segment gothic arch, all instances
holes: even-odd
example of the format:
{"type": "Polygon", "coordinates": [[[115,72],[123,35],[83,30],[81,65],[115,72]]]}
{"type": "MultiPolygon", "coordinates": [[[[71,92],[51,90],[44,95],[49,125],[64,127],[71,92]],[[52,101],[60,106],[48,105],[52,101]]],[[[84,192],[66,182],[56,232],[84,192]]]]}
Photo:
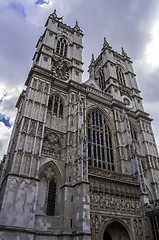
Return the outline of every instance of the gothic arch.
{"type": "Polygon", "coordinates": [[[108,112],[104,109],[102,107],[95,105],[97,106],[92,106],[87,109],[87,117],[89,113],[93,111],[98,111],[102,113],[106,119],[108,123],[108,124],[113,136],[114,136],[115,128],[114,122],[112,118],[110,117],[108,112]]]}
{"type": "Polygon", "coordinates": [[[52,161],[50,161],[46,163],[40,167],[38,177],[39,175],[39,179],[40,179],[45,176],[46,177],[47,177],[45,173],[45,170],[49,168],[51,168],[53,171],[58,182],[59,182],[60,186],[62,185],[62,175],[59,169],[56,164],[52,161]]]}
{"type": "Polygon", "coordinates": [[[60,37],[61,38],[67,39],[66,40],[70,46],[72,43],[72,42],[70,38],[64,34],[59,33],[58,35],[57,33],[57,41],[60,37]]]}
{"type": "Polygon", "coordinates": [[[60,190],[62,183],[62,179],[60,171],[56,165],[51,161],[42,166],[39,171],[39,180],[40,178],[39,186],[37,204],[37,214],[48,215],[48,208],[50,192],[50,184],[53,180],[56,186],[56,190],[51,194],[54,194],[54,208],[53,212],[55,212],[51,216],[55,215],[56,216],[60,214],[60,200],[61,196],[60,194],[60,190]]]}
{"type": "Polygon", "coordinates": [[[70,39],[63,34],[59,34],[57,37],[57,40],[55,44],[55,50],[56,54],[57,54],[64,57],[68,57],[68,51],[69,53],[68,48],[70,47],[71,43],[70,39]]]}
{"type": "MultiPolygon", "coordinates": [[[[111,237],[112,232],[110,227],[111,225],[116,223],[119,226],[124,229],[125,229],[125,233],[129,236],[129,240],[133,240],[133,238],[130,227],[127,223],[124,222],[126,221],[116,218],[112,218],[114,219],[111,219],[106,222],[105,221],[102,227],[102,230],[100,235],[100,239],[102,240],[106,240],[104,238],[104,233],[107,231],[110,235],[111,237]]],[[[126,240],[128,240],[127,237],[126,240]]]]}
{"type": "Polygon", "coordinates": [[[57,95],[62,99],[64,107],[65,106],[67,105],[67,102],[65,98],[62,94],[61,92],[54,91],[52,92],[51,93],[49,97],[54,96],[52,95],[57,95]]]}
{"type": "Polygon", "coordinates": [[[90,166],[99,168],[104,169],[110,171],[116,171],[118,167],[117,164],[116,158],[115,143],[115,135],[114,137],[115,130],[112,122],[113,122],[105,111],[99,107],[93,107],[89,108],[87,112],[87,130],[88,158],[88,165],[90,166]]]}

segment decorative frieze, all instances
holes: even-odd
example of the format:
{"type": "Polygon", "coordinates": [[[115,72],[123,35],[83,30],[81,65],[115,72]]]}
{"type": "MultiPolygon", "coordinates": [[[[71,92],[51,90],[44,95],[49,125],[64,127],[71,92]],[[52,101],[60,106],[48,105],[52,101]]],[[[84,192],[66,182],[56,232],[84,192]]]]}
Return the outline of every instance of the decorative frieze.
{"type": "Polygon", "coordinates": [[[130,175],[122,174],[115,172],[111,172],[103,170],[99,168],[91,167],[89,167],[88,172],[90,174],[103,177],[114,180],[120,180],[118,181],[129,182],[138,184],[137,183],[137,178],[134,176],[130,175]]]}

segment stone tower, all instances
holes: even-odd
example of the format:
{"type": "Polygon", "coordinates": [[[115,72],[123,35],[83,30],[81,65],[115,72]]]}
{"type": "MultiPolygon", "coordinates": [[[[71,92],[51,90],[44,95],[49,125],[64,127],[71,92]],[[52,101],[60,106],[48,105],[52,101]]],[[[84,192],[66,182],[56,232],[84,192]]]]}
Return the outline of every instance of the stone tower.
{"type": "Polygon", "coordinates": [[[18,110],[7,154],[1,164],[0,211],[0,239],[7,240],[87,240],[115,240],[158,239],[159,231],[159,160],[154,137],[151,126],[152,119],[144,111],[134,72],[132,66],[132,62],[123,49],[121,54],[115,52],[104,38],[103,46],[97,59],[92,55],[89,71],[89,79],[82,84],[82,40],[83,34],[77,22],[73,28],[64,24],[54,11],[47,20],[44,33],[40,38],[37,44],[32,66],[26,82],[26,90],[21,93],[16,105],[18,110]]]}

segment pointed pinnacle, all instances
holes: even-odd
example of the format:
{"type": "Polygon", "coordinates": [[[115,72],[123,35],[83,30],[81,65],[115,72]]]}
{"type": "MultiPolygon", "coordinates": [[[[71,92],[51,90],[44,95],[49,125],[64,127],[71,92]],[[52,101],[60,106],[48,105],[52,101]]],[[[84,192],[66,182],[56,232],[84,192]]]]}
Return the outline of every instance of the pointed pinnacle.
{"type": "Polygon", "coordinates": [[[92,55],[91,64],[93,64],[95,62],[94,55],[93,53],[92,55]]]}
{"type": "Polygon", "coordinates": [[[122,46],[122,55],[127,57],[127,55],[122,46]]]}

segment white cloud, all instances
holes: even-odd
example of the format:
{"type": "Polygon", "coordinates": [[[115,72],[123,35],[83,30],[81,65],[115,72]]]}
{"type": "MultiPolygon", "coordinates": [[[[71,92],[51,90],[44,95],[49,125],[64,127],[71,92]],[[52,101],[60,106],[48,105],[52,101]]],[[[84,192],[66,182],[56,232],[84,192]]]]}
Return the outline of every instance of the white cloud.
{"type": "Polygon", "coordinates": [[[12,128],[9,128],[5,126],[3,122],[0,122],[0,139],[2,139],[0,142],[0,151],[1,149],[0,154],[0,160],[2,159],[4,154],[6,154],[9,141],[9,138],[11,134],[12,130],[12,128]]]}
{"type": "Polygon", "coordinates": [[[150,36],[151,38],[149,42],[147,43],[145,53],[145,60],[148,66],[150,71],[154,71],[155,69],[159,67],[159,57],[158,59],[159,53],[159,18],[157,19],[155,19],[154,23],[150,32],[150,36]]]}

